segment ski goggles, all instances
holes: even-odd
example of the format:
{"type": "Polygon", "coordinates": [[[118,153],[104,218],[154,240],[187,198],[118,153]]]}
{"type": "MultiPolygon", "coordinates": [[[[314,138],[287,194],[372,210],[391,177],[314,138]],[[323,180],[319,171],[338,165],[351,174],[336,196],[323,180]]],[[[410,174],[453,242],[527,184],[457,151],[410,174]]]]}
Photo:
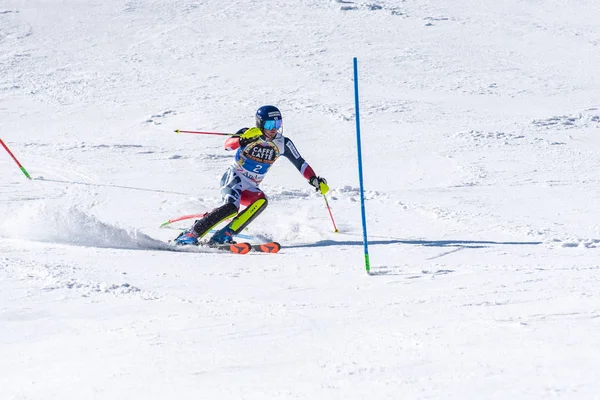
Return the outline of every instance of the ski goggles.
{"type": "Polygon", "coordinates": [[[281,128],[282,124],[282,120],[280,119],[276,120],[268,120],[264,122],[263,129],[266,130],[271,130],[275,128],[278,130],[281,128]]]}

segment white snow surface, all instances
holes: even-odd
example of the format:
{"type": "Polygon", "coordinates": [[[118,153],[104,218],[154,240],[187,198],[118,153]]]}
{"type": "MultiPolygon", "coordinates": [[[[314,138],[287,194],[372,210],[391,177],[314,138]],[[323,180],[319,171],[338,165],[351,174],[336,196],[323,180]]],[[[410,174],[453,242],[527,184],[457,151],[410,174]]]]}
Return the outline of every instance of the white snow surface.
{"type": "Polygon", "coordinates": [[[598,399],[600,391],[600,203],[600,8],[596,0],[507,0],[497,1],[373,0],[218,1],[195,0],[1,0],[0,5],[0,136],[34,179],[28,180],[0,147],[0,399],[598,399]],[[286,159],[278,160],[262,185],[270,206],[246,231],[257,240],[277,239],[283,245],[279,254],[234,255],[213,250],[175,251],[166,242],[178,233],[158,226],[171,218],[207,211],[220,204],[219,179],[231,160],[220,136],[174,134],[175,129],[230,132],[253,124],[256,108],[271,103],[283,110],[284,130],[317,173],[329,180],[328,202],[340,233],[335,233],[325,202],[286,159]],[[371,273],[365,271],[355,126],[353,56],[358,58],[364,189],[371,273]]]}

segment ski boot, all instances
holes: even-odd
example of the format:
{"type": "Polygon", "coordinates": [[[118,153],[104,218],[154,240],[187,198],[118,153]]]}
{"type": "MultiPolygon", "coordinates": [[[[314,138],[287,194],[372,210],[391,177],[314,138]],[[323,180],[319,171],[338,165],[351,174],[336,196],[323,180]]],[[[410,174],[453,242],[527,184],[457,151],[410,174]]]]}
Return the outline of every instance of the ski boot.
{"type": "Polygon", "coordinates": [[[197,245],[199,244],[197,236],[194,233],[191,228],[188,228],[179,235],[174,241],[176,245],[197,245]]]}
{"type": "Polygon", "coordinates": [[[227,225],[212,236],[208,243],[210,246],[214,246],[222,244],[233,244],[237,243],[233,239],[233,232],[231,228],[227,225]]]}

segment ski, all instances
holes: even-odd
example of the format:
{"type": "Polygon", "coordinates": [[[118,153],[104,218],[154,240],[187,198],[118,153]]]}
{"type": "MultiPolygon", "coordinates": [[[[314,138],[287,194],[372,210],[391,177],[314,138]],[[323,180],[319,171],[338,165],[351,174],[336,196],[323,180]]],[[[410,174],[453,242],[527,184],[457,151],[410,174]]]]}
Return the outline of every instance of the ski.
{"type": "MultiPolygon", "coordinates": [[[[265,253],[276,253],[280,250],[281,246],[278,242],[269,242],[258,244],[253,244],[245,242],[240,242],[232,244],[226,244],[210,245],[206,242],[199,242],[197,246],[200,247],[210,248],[230,252],[236,254],[248,254],[251,250],[253,251],[265,253]]],[[[169,241],[170,244],[173,244],[173,241],[169,241]]]]}
{"type": "Polygon", "coordinates": [[[239,242],[235,244],[226,244],[214,246],[214,248],[221,250],[228,251],[237,254],[246,254],[252,250],[257,252],[268,253],[276,253],[280,250],[281,246],[278,242],[270,242],[258,244],[252,244],[245,242],[239,242]]]}

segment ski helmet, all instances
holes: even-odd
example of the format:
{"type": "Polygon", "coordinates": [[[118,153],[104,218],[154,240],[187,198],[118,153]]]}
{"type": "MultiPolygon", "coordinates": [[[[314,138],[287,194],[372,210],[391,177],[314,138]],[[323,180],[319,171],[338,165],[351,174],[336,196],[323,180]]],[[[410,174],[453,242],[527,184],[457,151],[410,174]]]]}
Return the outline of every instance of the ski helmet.
{"type": "Polygon", "coordinates": [[[280,110],[274,106],[270,105],[266,105],[259,108],[256,113],[256,127],[262,130],[265,129],[265,122],[270,121],[275,121],[270,129],[269,127],[268,130],[273,129],[273,127],[280,129],[282,122],[282,118],[280,110]]]}

